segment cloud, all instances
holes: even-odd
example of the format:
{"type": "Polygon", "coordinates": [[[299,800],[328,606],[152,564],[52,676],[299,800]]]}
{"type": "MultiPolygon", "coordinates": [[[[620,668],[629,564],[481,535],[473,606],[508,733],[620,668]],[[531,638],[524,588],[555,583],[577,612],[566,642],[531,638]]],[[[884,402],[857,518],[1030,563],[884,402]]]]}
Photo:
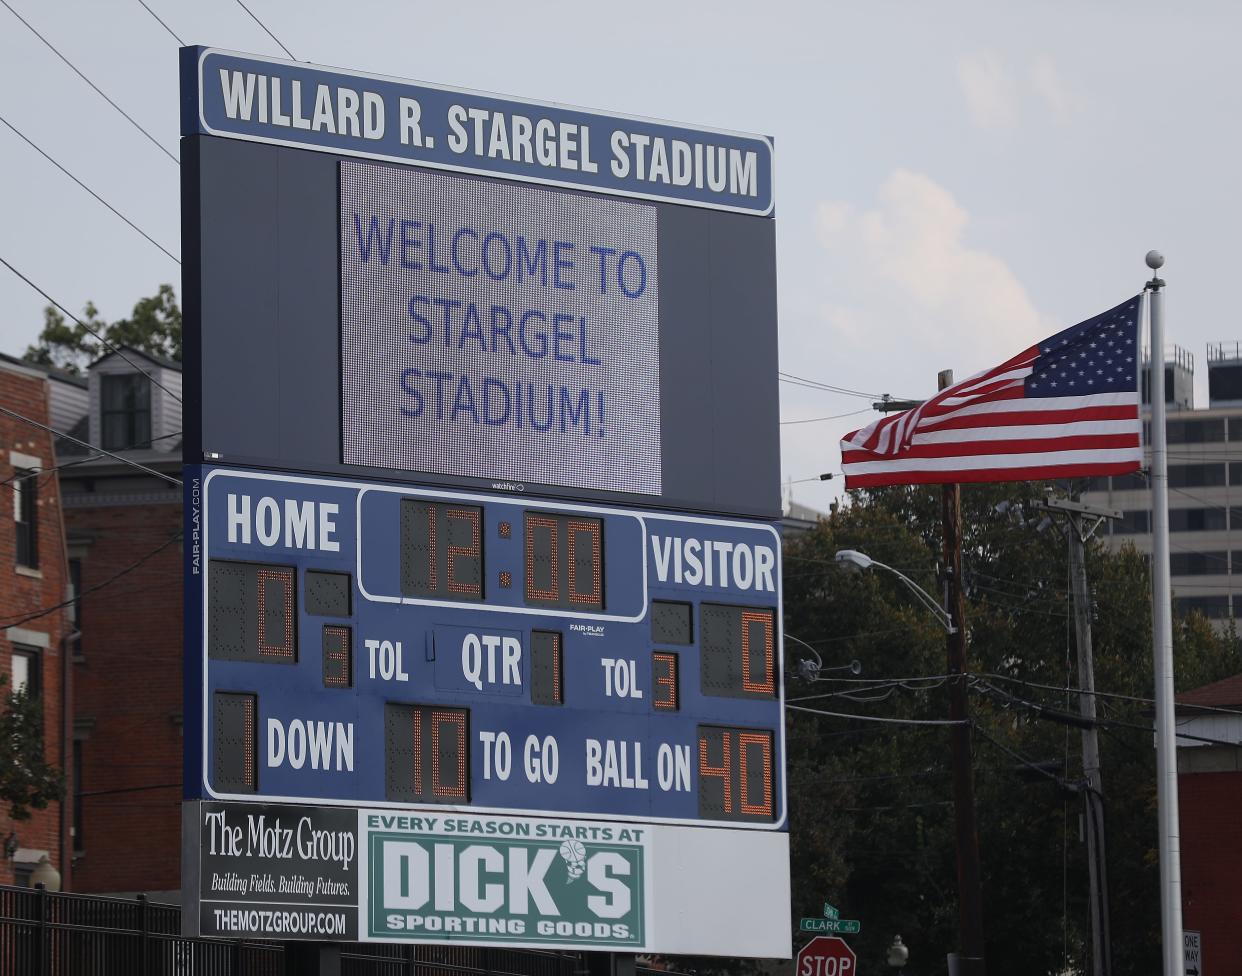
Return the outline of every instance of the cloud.
{"type": "Polygon", "coordinates": [[[1017,90],[1016,85],[1007,68],[995,52],[980,52],[959,57],[957,67],[958,79],[974,124],[982,128],[1007,128],[1016,124],[1018,116],[1017,90]]]}
{"type": "Polygon", "coordinates": [[[1041,318],[1020,280],[1000,257],[966,243],[971,217],[949,191],[924,174],[898,169],[881,185],[877,207],[861,211],[838,202],[822,203],[817,212],[817,230],[820,242],[832,256],[833,276],[850,282],[849,307],[838,299],[823,320],[839,339],[848,343],[858,335],[864,342],[900,349],[903,356],[919,355],[924,349],[962,355],[976,370],[996,363],[1038,340],[1051,329],[1041,318]]]}
{"type": "Polygon", "coordinates": [[[1050,112],[1054,121],[1059,124],[1067,124],[1083,110],[1083,102],[1079,95],[1069,89],[1062,78],[1056,64],[1049,55],[1041,55],[1033,62],[1030,74],[1031,88],[1043,100],[1050,112]]]}

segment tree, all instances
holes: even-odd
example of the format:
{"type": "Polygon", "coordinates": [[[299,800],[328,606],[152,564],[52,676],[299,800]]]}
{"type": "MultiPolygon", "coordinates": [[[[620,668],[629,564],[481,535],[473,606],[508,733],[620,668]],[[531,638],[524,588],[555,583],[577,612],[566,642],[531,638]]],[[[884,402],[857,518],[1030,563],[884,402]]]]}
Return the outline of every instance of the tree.
{"type": "MultiPolygon", "coordinates": [[[[1077,713],[1077,697],[1053,689],[1077,685],[1064,536],[995,512],[1002,499],[1024,505],[1029,516],[1042,496],[1041,484],[963,487],[963,572],[966,591],[977,808],[990,968],[1018,976],[1034,976],[1083,967],[1089,950],[1085,845],[1079,842],[1081,754],[1078,730],[1047,717],[1056,711],[1077,713]]],[[[861,959],[882,960],[884,947],[899,932],[929,972],[958,946],[955,855],[947,728],[934,725],[893,725],[791,711],[787,723],[794,917],[815,913],[827,898],[864,923],[854,943],[861,959]]],[[[833,564],[836,550],[853,547],[906,573],[930,593],[939,593],[940,505],[938,489],[892,488],[857,494],[813,531],[787,545],[784,558],[786,654],[798,656],[797,637],[814,645],[827,667],[861,659],[866,680],[788,678],[787,696],[803,707],[894,719],[946,719],[944,631],[890,573],[845,576],[833,564]]],[[[1100,697],[1115,972],[1142,972],[1158,969],[1159,912],[1154,757],[1149,706],[1141,701],[1100,697]]],[[[1152,695],[1149,571],[1143,557],[1130,548],[1114,553],[1096,542],[1088,548],[1088,572],[1095,604],[1093,627],[1097,689],[1141,700],[1152,695]]],[[[1198,614],[1177,619],[1174,642],[1179,688],[1189,688],[1238,671],[1233,635],[1220,635],[1198,614]]]]}
{"type": "MultiPolygon", "coordinates": [[[[45,809],[51,802],[61,799],[64,793],[64,778],[62,772],[46,760],[44,751],[42,703],[23,689],[7,696],[6,707],[0,713],[0,803],[7,804],[9,817],[14,820],[28,820],[33,809],[45,809]]],[[[7,676],[0,674],[0,692],[7,683],[7,676]]]]}
{"type": "Polygon", "coordinates": [[[153,296],[140,299],[135,305],[130,317],[108,323],[101,319],[95,305],[88,301],[79,322],[72,322],[54,306],[44,308],[44,325],[36,344],[29,346],[25,355],[26,361],[78,374],[92,361],[108,351],[109,346],[127,346],[150,354],[180,362],[182,355],[182,315],[172,286],[164,283],[153,296]],[[103,337],[108,343],[100,342],[91,332],[103,337]]]}

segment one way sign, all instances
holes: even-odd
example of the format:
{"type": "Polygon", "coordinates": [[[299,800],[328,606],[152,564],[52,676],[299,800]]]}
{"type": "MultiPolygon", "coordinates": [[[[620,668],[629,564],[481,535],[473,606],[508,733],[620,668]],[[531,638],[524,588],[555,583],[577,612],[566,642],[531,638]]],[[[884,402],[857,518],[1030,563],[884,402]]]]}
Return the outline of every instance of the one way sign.
{"type": "Polygon", "coordinates": [[[1201,960],[1201,934],[1197,931],[1184,930],[1184,965],[1186,976],[1203,976],[1201,960]]]}

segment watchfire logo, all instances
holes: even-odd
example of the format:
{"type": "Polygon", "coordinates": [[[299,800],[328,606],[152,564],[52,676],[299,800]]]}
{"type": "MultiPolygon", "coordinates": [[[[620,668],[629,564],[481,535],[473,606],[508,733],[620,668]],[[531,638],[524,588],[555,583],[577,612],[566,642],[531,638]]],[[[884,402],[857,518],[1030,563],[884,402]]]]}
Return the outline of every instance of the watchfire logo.
{"type": "Polygon", "coordinates": [[[408,834],[372,833],[369,838],[370,926],[372,936],[420,938],[434,932],[480,941],[520,941],[640,947],[643,943],[643,848],[641,844],[542,840],[477,839],[441,836],[413,838],[408,834]]]}

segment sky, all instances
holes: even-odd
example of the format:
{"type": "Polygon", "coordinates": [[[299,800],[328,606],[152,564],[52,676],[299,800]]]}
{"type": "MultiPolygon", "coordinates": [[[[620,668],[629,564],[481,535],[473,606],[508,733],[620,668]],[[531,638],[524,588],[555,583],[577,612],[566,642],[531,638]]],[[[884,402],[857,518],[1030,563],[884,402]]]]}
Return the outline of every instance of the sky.
{"type": "MultiPolygon", "coordinates": [[[[895,2],[631,2],[621,5],[539,2],[454,4],[246,0],[247,5],[298,60],[529,98],[771,135],[775,141],[780,363],[784,372],[855,392],[839,393],[781,384],[782,478],[795,501],[824,511],[841,494],[841,481],[817,478],[840,469],[839,437],[875,418],[869,404],[881,394],[920,399],[931,393],[942,368],[963,378],[1142,290],[1145,252],[1158,247],[1167,257],[1166,336],[1196,358],[1196,403],[1206,405],[1205,345],[1242,339],[1242,322],[1229,311],[1242,217],[1242,61],[1236,55],[1242,6],[1231,2],[895,2]]],[[[106,319],[120,318],[161,283],[180,284],[179,239],[177,40],[278,57],[282,50],[235,0],[145,0],[168,30],[136,0],[0,0],[0,256],[75,313],[92,300],[106,319]],[[152,137],[141,134],[17,19],[15,10],[152,137]],[[154,240],[150,242],[21,140],[14,127],[154,240]]],[[[20,355],[39,333],[45,299],[0,265],[0,351],[20,355]]]]}

